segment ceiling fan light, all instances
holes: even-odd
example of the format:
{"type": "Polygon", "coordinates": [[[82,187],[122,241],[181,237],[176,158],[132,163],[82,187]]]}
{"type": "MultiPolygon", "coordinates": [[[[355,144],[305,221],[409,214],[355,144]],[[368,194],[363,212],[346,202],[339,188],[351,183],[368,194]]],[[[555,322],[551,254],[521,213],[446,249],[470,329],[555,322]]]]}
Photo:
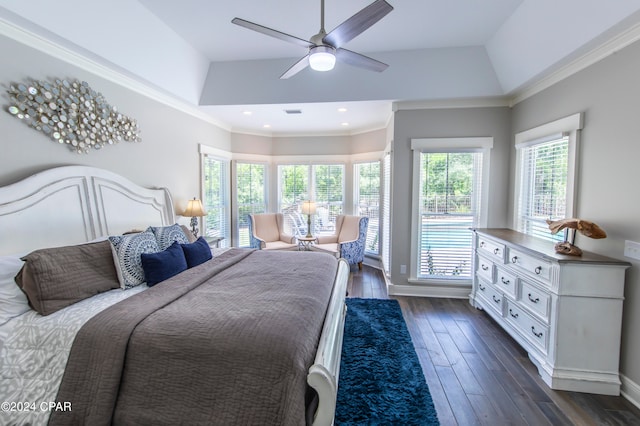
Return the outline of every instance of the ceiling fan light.
{"type": "Polygon", "coordinates": [[[323,46],[321,45],[312,47],[309,52],[309,64],[312,69],[318,71],[328,71],[333,69],[335,65],[336,60],[334,52],[336,50],[329,46],[323,46]]]}

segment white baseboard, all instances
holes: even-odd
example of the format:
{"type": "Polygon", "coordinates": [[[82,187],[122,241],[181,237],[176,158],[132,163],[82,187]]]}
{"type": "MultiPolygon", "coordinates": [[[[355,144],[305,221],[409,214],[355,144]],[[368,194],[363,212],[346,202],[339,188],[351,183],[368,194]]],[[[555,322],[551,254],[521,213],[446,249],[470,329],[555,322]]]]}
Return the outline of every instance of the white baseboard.
{"type": "Polygon", "coordinates": [[[640,384],[636,383],[624,375],[620,374],[621,386],[621,395],[633,404],[640,409],[640,384]]]}
{"type": "Polygon", "coordinates": [[[389,295],[404,296],[445,298],[468,299],[470,292],[470,288],[465,286],[453,286],[449,287],[441,286],[417,285],[397,285],[387,282],[387,290],[389,295]]]}

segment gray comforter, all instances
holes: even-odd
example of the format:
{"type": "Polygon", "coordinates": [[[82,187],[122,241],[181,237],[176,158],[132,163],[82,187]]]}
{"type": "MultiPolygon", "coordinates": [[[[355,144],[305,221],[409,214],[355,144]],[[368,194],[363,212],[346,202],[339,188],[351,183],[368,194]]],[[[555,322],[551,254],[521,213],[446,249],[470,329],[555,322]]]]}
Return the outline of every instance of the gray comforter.
{"type": "Polygon", "coordinates": [[[176,425],[180,424],[197,425],[299,425],[305,423],[305,413],[311,394],[306,383],[307,370],[313,362],[337,267],[337,260],[330,255],[308,252],[273,252],[232,249],[210,261],[182,273],[118,304],[97,315],[84,326],[76,337],[56,400],[72,402],[72,411],[51,413],[49,425],[176,425]]]}

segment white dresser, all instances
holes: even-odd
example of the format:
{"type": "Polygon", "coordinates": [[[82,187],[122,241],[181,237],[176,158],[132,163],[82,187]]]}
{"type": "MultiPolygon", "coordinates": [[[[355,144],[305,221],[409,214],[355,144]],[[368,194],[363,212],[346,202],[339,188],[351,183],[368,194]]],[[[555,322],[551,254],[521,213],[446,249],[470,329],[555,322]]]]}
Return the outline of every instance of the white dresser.
{"type": "Polygon", "coordinates": [[[553,243],[508,229],[475,229],[474,234],[474,277],[470,301],[473,306],[484,309],[527,351],[544,381],[553,389],[566,390],[619,396],[620,389],[619,368],[620,343],[625,273],[630,263],[586,252],[580,257],[556,254],[553,243]]]}

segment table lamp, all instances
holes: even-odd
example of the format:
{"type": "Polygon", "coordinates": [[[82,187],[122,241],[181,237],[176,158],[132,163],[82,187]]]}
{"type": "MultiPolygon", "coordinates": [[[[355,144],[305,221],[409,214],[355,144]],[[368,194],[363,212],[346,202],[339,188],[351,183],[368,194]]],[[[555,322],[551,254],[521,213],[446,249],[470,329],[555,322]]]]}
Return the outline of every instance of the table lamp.
{"type": "Polygon", "coordinates": [[[312,238],[311,229],[311,215],[315,214],[316,212],[316,205],[315,201],[307,200],[302,203],[302,213],[307,215],[308,217],[307,225],[308,225],[306,238],[312,238]]]}
{"type": "Polygon", "coordinates": [[[187,207],[182,215],[186,217],[191,217],[190,224],[192,228],[191,230],[193,234],[197,239],[198,235],[198,230],[197,226],[198,220],[196,218],[206,216],[201,200],[196,198],[191,199],[193,200],[189,200],[187,207]]]}

